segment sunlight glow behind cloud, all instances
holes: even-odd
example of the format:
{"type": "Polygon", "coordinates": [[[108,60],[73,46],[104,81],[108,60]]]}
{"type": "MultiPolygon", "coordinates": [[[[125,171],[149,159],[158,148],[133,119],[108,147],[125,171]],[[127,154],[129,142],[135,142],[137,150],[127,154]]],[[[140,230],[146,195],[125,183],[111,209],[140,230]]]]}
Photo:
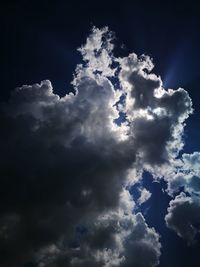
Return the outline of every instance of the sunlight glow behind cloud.
{"type": "Polygon", "coordinates": [[[85,44],[79,50],[83,57],[83,62],[77,66],[72,83],[77,94],[67,94],[62,98],[54,93],[50,80],[43,81],[39,84],[25,85],[13,91],[9,102],[1,104],[1,120],[0,145],[3,156],[1,172],[1,187],[7,192],[0,196],[1,203],[4,203],[4,208],[1,212],[0,229],[0,245],[9,257],[3,258],[1,264],[6,267],[19,266],[31,260],[37,263],[39,267],[64,266],[110,267],[114,266],[129,267],[152,267],[158,265],[161,252],[160,236],[155,230],[147,225],[144,215],[137,211],[137,207],[149,199],[152,194],[140,185],[141,197],[136,202],[128,190],[141,179],[144,171],[150,172],[155,179],[164,179],[168,185],[168,194],[172,197],[166,218],[167,225],[190,243],[193,241],[198,230],[195,225],[200,222],[200,216],[194,216],[195,212],[200,210],[199,200],[200,178],[196,165],[200,158],[199,153],[179,155],[184,146],[183,136],[185,121],[193,111],[192,102],[187,92],[181,88],[176,90],[164,88],[161,78],[151,72],[154,66],[151,57],[143,55],[139,57],[134,53],[122,58],[116,58],[113,54],[113,41],[112,34],[107,27],[100,29],[94,27],[85,44]],[[121,123],[115,123],[121,113],[125,114],[121,123]],[[112,78],[118,79],[118,88],[112,84],[112,78]],[[184,187],[185,193],[180,193],[180,187],[184,187]]]}

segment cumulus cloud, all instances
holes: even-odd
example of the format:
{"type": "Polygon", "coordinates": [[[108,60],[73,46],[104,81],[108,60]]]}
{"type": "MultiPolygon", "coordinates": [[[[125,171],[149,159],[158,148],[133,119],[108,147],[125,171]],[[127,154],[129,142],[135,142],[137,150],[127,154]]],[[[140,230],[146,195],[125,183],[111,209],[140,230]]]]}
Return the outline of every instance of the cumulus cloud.
{"type": "Polygon", "coordinates": [[[174,162],[175,168],[173,168],[173,164],[172,167],[172,172],[171,174],[170,172],[171,177],[168,177],[168,190],[169,194],[173,195],[176,192],[182,187],[184,188],[184,191],[190,194],[199,194],[200,192],[200,173],[199,169],[200,159],[200,154],[199,152],[195,152],[191,154],[183,154],[181,158],[181,159],[178,160],[174,162]],[[173,173],[174,170],[177,172],[173,173]]]}
{"type": "Polygon", "coordinates": [[[168,227],[172,229],[177,232],[178,235],[183,238],[186,239],[189,244],[193,243],[196,235],[199,231],[200,215],[200,199],[194,196],[193,197],[187,196],[186,195],[186,194],[182,192],[175,199],[170,201],[170,205],[168,209],[168,213],[165,218],[168,227]]]}
{"type": "Polygon", "coordinates": [[[199,169],[200,157],[200,152],[195,152],[192,154],[183,154],[181,158],[178,162],[175,162],[176,167],[177,165],[176,171],[168,180],[168,193],[172,196],[182,191],[174,200],[171,200],[170,205],[168,209],[168,213],[165,218],[167,223],[167,226],[177,232],[177,234],[185,239],[190,243],[194,242],[196,236],[199,231],[200,219],[199,213],[200,209],[200,173],[199,169]]]}
{"type": "MultiPolygon", "coordinates": [[[[1,126],[0,143],[2,156],[0,172],[1,203],[0,236],[0,250],[2,254],[0,265],[4,267],[21,266],[27,262],[33,262],[40,267],[116,266],[152,267],[158,265],[161,246],[158,233],[147,225],[142,214],[137,212],[136,205],[128,189],[142,178],[143,170],[151,172],[154,177],[164,177],[169,180],[169,174],[178,169],[180,173],[191,171],[191,162],[197,177],[196,160],[185,156],[175,167],[176,158],[184,145],[182,137],[185,121],[192,112],[192,101],[184,89],[164,90],[161,78],[152,73],[153,63],[150,57],[143,55],[139,57],[133,53],[123,58],[114,58],[112,35],[106,27],[102,29],[93,28],[85,44],[79,50],[83,57],[83,62],[77,66],[72,83],[76,93],[70,93],[61,98],[53,92],[51,82],[47,80],[35,85],[24,85],[13,91],[9,101],[1,104],[0,122],[1,126]],[[183,160],[190,170],[181,171],[183,160]],[[117,86],[111,80],[117,79],[117,86]]],[[[166,219],[168,226],[176,230],[182,237],[184,230],[179,230],[179,225],[174,219],[177,203],[190,202],[184,194],[171,201],[166,219]]],[[[149,198],[151,193],[143,188],[139,201],[140,205],[149,198]]],[[[197,204],[187,204],[188,210],[197,204]]],[[[185,228],[190,229],[186,221],[185,228]]]]}

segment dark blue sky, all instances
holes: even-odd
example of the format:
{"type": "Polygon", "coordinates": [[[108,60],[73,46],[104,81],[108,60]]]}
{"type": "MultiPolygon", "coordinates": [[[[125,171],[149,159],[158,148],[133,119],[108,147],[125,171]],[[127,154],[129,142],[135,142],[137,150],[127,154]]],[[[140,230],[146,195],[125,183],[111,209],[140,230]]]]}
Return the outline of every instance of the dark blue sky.
{"type": "MultiPolygon", "coordinates": [[[[198,4],[193,1],[186,3],[175,1],[118,1],[80,1],[80,3],[76,1],[28,1],[6,1],[1,6],[1,60],[0,67],[1,99],[6,99],[12,89],[23,84],[31,84],[48,78],[53,82],[54,89],[58,94],[63,95],[72,89],[70,83],[74,69],[81,58],[76,49],[84,42],[92,25],[99,27],[107,26],[116,33],[116,46],[115,51],[116,55],[126,55],[130,52],[143,53],[147,54],[154,58],[155,67],[154,72],[162,77],[165,86],[175,88],[180,86],[188,90],[193,102],[195,110],[194,114],[189,120],[186,128],[185,137],[186,143],[185,152],[200,151],[200,110],[199,106],[200,96],[200,69],[199,65],[200,59],[200,37],[199,33],[200,23],[198,4]],[[123,42],[124,48],[120,48],[123,42]]],[[[190,248],[171,231],[165,227],[164,218],[169,198],[162,193],[162,185],[152,182],[147,176],[145,181],[147,189],[153,192],[152,197],[145,205],[151,206],[146,215],[147,222],[162,234],[163,252],[160,267],[199,267],[197,261],[200,248],[199,244],[190,248]]]]}

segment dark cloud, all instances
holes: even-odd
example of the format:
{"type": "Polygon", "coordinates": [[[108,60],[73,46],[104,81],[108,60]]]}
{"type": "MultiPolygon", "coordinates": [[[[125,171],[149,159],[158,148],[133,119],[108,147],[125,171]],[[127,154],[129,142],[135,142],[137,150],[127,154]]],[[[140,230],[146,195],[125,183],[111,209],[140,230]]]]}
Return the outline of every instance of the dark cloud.
{"type": "MultiPolygon", "coordinates": [[[[147,200],[151,194],[140,186],[141,198],[136,204],[129,193],[129,187],[140,180],[143,170],[148,170],[155,176],[164,176],[169,182],[169,174],[179,167],[174,163],[183,145],[182,137],[184,126],[184,122],[192,111],[192,104],[187,92],[183,89],[173,90],[164,90],[160,77],[150,73],[153,68],[152,60],[147,56],[137,57],[136,53],[124,58],[115,58],[113,54],[112,34],[107,28],[99,29],[94,28],[87,39],[86,44],[79,49],[83,56],[83,63],[77,66],[72,84],[76,93],[71,93],[61,98],[53,92],[50,81],[45,81],[31,86],[25,85],[13,91],[9,102],[1,104],[0,126],[1,124],[0,143],[2,157],[0,173],[0,204],[0,249],[2,256],[0,265],[4,267],[21,266],[28,262],[35,262],[39,267],[90,266],[102,267],[121,266],[149,267],[158,265],[161,246],[158,233],[147,225],[143,216],[135,210],[135,206],[147,200]],[[126,115],[120,125],[115,123],[122,113],[126,115]],[[112,84],[112,78],[118,81],[117,86],[112,84]]],[[[183,196],[171,201],[169,211],[166,219],[168,226],[176,230],[179,226],[173,228],[173,216],[177,200],[182,201],[183,196]]],[[[182,236],[182,231],[177,232],[182,236]]]]}

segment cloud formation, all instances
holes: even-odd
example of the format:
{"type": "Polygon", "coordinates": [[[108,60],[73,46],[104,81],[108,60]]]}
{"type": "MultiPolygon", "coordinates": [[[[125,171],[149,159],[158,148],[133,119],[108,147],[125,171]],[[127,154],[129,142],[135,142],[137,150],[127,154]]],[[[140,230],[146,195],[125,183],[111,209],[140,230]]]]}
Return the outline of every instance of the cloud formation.
{"type": "Polygon", "coordinates": [[[176,173],[171,173],[172,177],[168,177],[168,191],[171,196],[177,193],[181,193],[175,197],[177,198],[170,201],[170,205],[168,209],[168,213],[165,218],[168,227],[176,231],[178,235],[186,239],[189,244],[195,242],[195,237],[199,231],[200,219],[200,173],[199,169],[200,157],[200,152],[195,152],[192,154],[183,154],[181,158],[178,162],[175,162],[176,168],[175,167],[176,173]],[[182,188],[182,192],[180,192],[182,188]]]}
{"type": "Polygon", "coordinates": [[[168,213],[165,218],[168,227],[172,229],[177,232],[178,235],[186,240],[190,244],[191,244],[195,241],[195,237],[199,230],[198,227],[199,227],[200,219],[200,200],[199,198],[194,196],[192,197],[186,196],[186,194],[182,192],[175,199],[170,201],[170,205],[168,209],[168,213]]]}
{"type": "MultiPolygon", "coordinates": [[[[177,90],[164,90],[161,78],[151,73],[153,66],[152,59],[144,55],[140,57],[133,53],[124,58],[115,58],[112,52],[114,48],[112,34],[106,27],[102,29],[93,28],[85,44],[79,50],[83,57],[83,63],[77,66],[72,83],[76,93],[70,93],[61,98],[53,92],[51,82],[47,80],[35,85],[23,85],[12,92],[9,102],[1,104],[0,124],[1,122],[0,143],[2,156],[0,174],[1,201],[0,238],[0,250],[2,254],[0,265],[4,267],[19,266],[33,261],[38,267],[67,266],[106,267],[117,266],[152,267],[158,265],[161,246],[158,233],[147,225],[143,216],[136,208],[150,197],[151,193],[141,187],[141,199],[136,204],[129,191],[130,187],[142,179],[142,172],[147,169],[155,178],[164,177],[168,182],[170,195],[176,179],[169,176],[179,168],[179,174],[185,172],[191,174],[191,169],[199,177],[196,158],[184,154],[182,159],[176,159],[184,144],[182,138],[185,121],[192,112],[192,102],[187,92],[181,88],[177,90]],[[117,84],[112,81],[117,80],[117,84]]],[[[167,224],[181,236],[190,238],[190,210],[198,208],[186,195],[182,194],[171,201],[166,218],[167,224]],[[175,217],[181,215],[180,206],[189,210],[185,225],[181,228],[175,217]]],[[[191,194],[190,187],[198,194],[199,185],[197,180],[188,182],[184,178],[180,181],[191,194]]],[[[192,231],[192,239],[196,232],[192,231]]]]}

